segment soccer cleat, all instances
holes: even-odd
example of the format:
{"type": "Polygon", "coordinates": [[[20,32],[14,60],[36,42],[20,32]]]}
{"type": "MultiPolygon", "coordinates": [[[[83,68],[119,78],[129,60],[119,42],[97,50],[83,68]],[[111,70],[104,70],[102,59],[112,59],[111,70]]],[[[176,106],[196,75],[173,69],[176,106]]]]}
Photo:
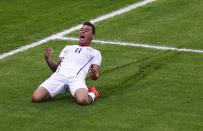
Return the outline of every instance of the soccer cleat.
{"type": "Polygon", "coordinates": [[[90,86],[88,90],[89,92],[93,92],[97,98],[99,95],[99,93],[94,86],[90,86]]]}

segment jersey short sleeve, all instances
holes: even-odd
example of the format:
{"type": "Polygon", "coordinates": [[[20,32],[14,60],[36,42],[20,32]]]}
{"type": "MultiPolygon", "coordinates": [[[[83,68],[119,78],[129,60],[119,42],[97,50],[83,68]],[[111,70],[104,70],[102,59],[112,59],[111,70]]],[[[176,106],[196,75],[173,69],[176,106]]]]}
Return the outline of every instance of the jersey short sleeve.
{"type": "Polygon", "coordinates": [[[93,59],[92,64],[95,64],[100,66],[101,65],[102,57],[100,52],[98,51],[96,51],[94,56],[93,59]]]}
{"type": "Polygon", "coordinates": [[[61,57],[65,57],[65,55],[68,50],[68,46],[64,47],[64,48],[61,52],[59,56],[59,57],[63,58],[61,57]]]}

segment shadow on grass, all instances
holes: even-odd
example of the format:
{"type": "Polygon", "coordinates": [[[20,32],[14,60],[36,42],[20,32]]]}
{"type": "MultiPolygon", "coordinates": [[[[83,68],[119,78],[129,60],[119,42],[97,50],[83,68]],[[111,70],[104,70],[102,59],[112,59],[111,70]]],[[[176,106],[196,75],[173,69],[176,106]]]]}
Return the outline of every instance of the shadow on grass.
{"type": "Polygon", "coordinates": [[[73,96],[67,93],[62,93],[64,94],[60,94],[56,96],[53,98],[49,99],[49,100],[37,103],[34,104],[49,104],[49,103],[53,104],[60,103],[64,104],[68,104],[72,105],[73,104],[77,104],[77,103],[74,98],[75,97],[71,97],[73,96]]]}

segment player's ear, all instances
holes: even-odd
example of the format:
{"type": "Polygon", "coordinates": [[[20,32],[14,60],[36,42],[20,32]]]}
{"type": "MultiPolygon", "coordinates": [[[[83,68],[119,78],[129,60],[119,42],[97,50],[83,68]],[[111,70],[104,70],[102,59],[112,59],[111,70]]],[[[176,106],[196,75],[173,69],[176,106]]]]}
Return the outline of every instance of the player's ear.
{"type": "Polygon", "coordinates": [[[95,39],[95,34],[92,34],[92,39],[91,37],[92,40],[95,39]]]}

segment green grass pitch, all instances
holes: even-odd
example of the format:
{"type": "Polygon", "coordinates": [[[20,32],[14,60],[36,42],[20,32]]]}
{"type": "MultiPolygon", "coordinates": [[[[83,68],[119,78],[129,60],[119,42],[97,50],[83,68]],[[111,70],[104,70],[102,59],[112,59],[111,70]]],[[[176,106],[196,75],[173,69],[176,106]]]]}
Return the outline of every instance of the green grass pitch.
{"type": "MultiPolygon", "coordinates": [[[[0,61],[0,129],[9,131],[38,130],[47,131],[51,130],[78,131],[129,131],[133,130],[137,131],[203,131],[203,54],[168,51],[163,51],[136,47],[112,45],[103,45],[92,43],[93,47],[101,51],[103,58],[101,73],[99,80],[95,82],[87,79],[87,84],[96,86],[100,92],[101,96],[95,103],[89,106],[79,106],[70,94],[62,94],[47,102],[39,103],[31,103],[31,97],[32,93],[38,85],[53,73],[49,70],[43,58],[43,51],[46,46],[54,48],[53,59],[57,59],[60,52],[66,44],[77,44],[77,42],[63,41],[55,40],[13,56],[10,56],[0,61]]],[[[200,0],[157,0],[157,1],[127,13],[96,24],[97,32],[97,39],[128,42],[137,42],[155,45],[168,46],[197,49],[203,50],[202,40],[203,24],[202,6],[203,2],[200,0]]],[[[111,0],[107,1],[93,0],[89,2],[82,0],[74,0],[60,1],[54,0],[46,1],[20,0],[22,1],[2,0],[0,3],[0,30],[0,53],[6,52],[10,50],[36,41],[47,36],[79,24],[83,21],[97,17],[130,4],[137,2],[137,0],[119,0],[115,1],[111,0]],[[88,11],[85,7],[92,9],[88,11]]],[[[78,36],[78,31],[69,34],[69,36],[78,36]]]]}

